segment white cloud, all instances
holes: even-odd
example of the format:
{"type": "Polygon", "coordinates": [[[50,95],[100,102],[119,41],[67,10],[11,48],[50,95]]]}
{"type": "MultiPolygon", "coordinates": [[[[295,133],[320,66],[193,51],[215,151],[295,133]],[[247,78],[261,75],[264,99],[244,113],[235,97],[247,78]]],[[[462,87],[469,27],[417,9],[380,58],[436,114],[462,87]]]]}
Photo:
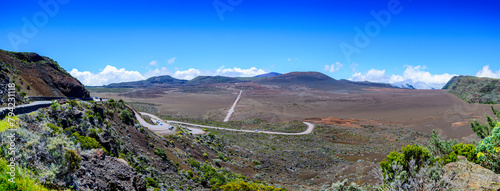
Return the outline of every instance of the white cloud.
{"type": "Polygon", "coordinates": [[[243,69],[235,67],[233,68],[224,68],[224,66],[221,66],[220,68],[216,70],[214,75],[224,76],[233,77],[250,77],[266,73],[267,72],[262,69],[257,69],[256,67],[252,67],[248,69],[243,69]]]}
{"type": "Polygon", "coordinates": [[[431,74],[430,72],[424,71],[425,67],[421,66],[406,66],[406,68],[402,75],[394,75],[389,76],[385,74],[385,70],[370,69],[365,75],[359,72],[353,74],[350,80],[357,81],[369,81],[374,82],[389,83],[397,86],[409,84],[413,85],[415,88],[420,89],[441,88],[454,76],[457,74],[450,74],[446,73],[442,74],[431,74]]]}
{"type": "Polygon", "coordinates": [[[500,70],[496,71],[498,72],[493,72],[489,67],[489,65],[485,65],[481,70],[476,73],[476,76],[479,77],[483,77],[496,78],[500,78],[500,70]]]}
{"type": "Polygon", "coordinates": [[[232,77],[248,77],[267,73],[262,69],[257,69],[256,67],[252,67],[248,69],[236,68],[238,67],[230,68],[225,68],[222,66],[216,70],[205,70],[203,71],[195,68],[191,68],[186,70],[180,70],[176,68],[175,72],[173,72],[164,67],[154,69],[142,74],[137,71],[129,71],[123,68],[119,69],[113,66],[107,65],[102,71],[98,73],[94,73],[87,71],[79,71],[78,69],[74,69],[70,71],[71,75],[81,81],[84,85],[91,86],[96,86],[107,85],[111,83],[116,83],[134,81],[143,80],[153,76],[170,75],[175,78],[189,80],[201,75],[208,76],[214,76],[216,75],[232,77]]]}
{"type": "Polygon", "coordinates": [[[290,62],[291,60],[291,58],[289,58],[286,60],[290,62]]]}
{"type": "Polygon", "coordinates": [[[159,63],[155,60],[154,60],[150,62],[149,65],[154,66],[155,66],[159,63]]]}
{"type": "Polygon", "coordinates": [[[201,73],[199,69],[190,68],[190,69],[182,71],[180,70],[176,71],[173,75],[174,78],[189,80],[190,80],[196,77],[201,75],[201,73]]]}
{"type": "Polygon", "coordinates": [[[342,64],[338,62],[336,62],[336,63],[329,66],[330,65],[325,65],[325,69],[323,70],[328,71],[331,73],[332,73],[339,70],[342,66],[343,68],[343,64],[342,64]]]}
{"type": "Polygon", "coordinates": [[[169,63],[167,64],[173,64],[175,62],[176,58],[177,57],[172,57],[174,58],[170,58],[167,62],[169,63]]]}
{"type": "Polygon", "coordinates": [[[81,72],[76,69],[72,69],[70,72],[71,75],[79,80],[85,85],[90,86],[95,86],[106,85],[111,83],[115,83],[131,81],[143,80],[145,78],[137,71],[128,71],[123,68],[119,69],[113,66],[108,65],[99,73],[92,73],[88,71],[81,72]]]}
{"type": "Polygon", "coordinates": [[[160,69],[156,68],[157,69],[151,70],[149,71],[144,74],[144,77],[147,78],[155,76],[170,75],[172,75],[172,71],[171,73],[166,67],[161,67],[160,69]]]}

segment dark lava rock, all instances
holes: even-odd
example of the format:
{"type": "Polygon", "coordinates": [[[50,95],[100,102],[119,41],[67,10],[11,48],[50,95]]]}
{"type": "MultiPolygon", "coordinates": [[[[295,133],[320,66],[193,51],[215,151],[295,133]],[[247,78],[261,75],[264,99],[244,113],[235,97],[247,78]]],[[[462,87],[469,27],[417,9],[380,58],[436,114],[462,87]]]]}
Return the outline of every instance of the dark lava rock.
{"type": "Polygon", "coordinates": [[[89,154],[81,154],[82,161],[80,164],[81,168],[75,172],[76,179],[74,182],[74,188],[77,190],[89,190],[112,191],[118,190],[129,191],[146,191],[146,183],[140,174],[136,173],[124,160],[104,155],[101,150],[98,149],[89,154]]]}

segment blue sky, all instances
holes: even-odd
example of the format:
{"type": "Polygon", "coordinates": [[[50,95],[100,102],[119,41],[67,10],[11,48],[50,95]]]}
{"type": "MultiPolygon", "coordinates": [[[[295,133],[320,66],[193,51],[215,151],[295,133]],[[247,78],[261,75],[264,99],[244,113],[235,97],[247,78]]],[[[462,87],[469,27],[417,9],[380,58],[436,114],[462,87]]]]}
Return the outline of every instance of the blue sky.
{"type": "Polygon", "coordinates": [[[338,1],[309,0],[305,1],[213,0],[111,1],[42,0],[32,1],[3,0],[0,4],[0,50],[35,52],[52,58],[86,85],[100,85],[123,81],[140,80],[151,76],[168,74],[180,78],[189,79],[199,75],[249,76],[267,72],[318,71],[337,79],[364,80],[397,84],[411,83],[420,88],[440,88],[452,75],[470,75],[500,78],[500,11],[500,1],[426,1],[422,0],[338,1]]]}

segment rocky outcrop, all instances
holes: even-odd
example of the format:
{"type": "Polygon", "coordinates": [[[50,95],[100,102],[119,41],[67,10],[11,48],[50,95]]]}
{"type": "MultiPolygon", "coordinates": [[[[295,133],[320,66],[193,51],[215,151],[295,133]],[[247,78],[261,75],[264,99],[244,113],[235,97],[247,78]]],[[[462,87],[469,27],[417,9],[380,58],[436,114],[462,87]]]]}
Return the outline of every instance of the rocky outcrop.
{"type": "Polygon", "coordinates": [[[97,149],[89,154],[81,154],[80,156],[82,159],[80,169],[75,172],[76,179],[74,182],[74,188],[77,190],[89,190],[112,191],[116,190],[129,191],[146,191],[146,183],[140,174],[138,174],[129,166],[125,160],[104,155],[101,150],[97,149]]]}
{"type": "Polygon", "coordinates": [[[449,81],[443,88],[469,103],[474,103],[493,104],[500,103],[500,97],[496,95],[500,95],[500,80],[498,79],[486,78],[470,76],[455,76],[449,80],[449,81]]]}
{"type": "MultiPolygon", "coordinates": [[[[39,55],[35,53],[17,52],[12,52],[0,50],[0,81],[4,81],[6,80],[15,83],[17,92],[25,92],[27,96],[69,97],[84,98],[90,98],[90,93],[85,88],[83,84],[67,72],[55,61],[47,57],[39,55]]],[[[5,101],[4,98],[1,99],[5,101]]]]}
{"type": "Polygon", "coordinates": [[[500,176],[492,171],[474,163],[470,162],[463,156],[459,156],[458,161],[444,165],[443,169],[445,173],[444,177],[454,177],[452,180],[452,185],[455,185],[464,190],[500,190],[500,176]]]}

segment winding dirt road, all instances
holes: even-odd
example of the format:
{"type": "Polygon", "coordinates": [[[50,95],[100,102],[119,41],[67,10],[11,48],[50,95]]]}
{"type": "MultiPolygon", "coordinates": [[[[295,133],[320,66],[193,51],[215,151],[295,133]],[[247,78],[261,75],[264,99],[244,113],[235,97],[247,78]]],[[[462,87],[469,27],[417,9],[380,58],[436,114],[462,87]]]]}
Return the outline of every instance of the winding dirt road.
{"type": "Polygon", "coordinates": [[[242,130],[226,128],[210,126],[194,124],[190,123],[175,121],[167,120],[166,122],[151,114],[143,112],[139,112],[143,115],[147,115],[153,119],[158,120],[164,124],[162,125],[153,125],[146,122],[140,115],[136,113],[136,116],[140,124],[144,126],[149,128],[149,129],[158,133],[165,134],[171,134],[175,133],[175,127],[172,131],[168,129],[171,123],[179,124],[188,126],[192,126],[187,128],[194,134],[203,134],[206,132],[198,128],[218,129],[221,130],[236,131],[240,132],[259,133],[269,134],[284,135],[301,135],[310,134],[314,128],[314,124],[307,122],[302,122],[308,126],[305,132],[293,133],[276,132],[270,131],[260,131],[256,132],[253,130],[242,130]],[[197,128],[191,128],[193,127],[199,127],[197,128]]]}
{"type": "MultiPolygon", "coordinates": [[[[201,128],[205,128],[222,130],[243,132],[254,133],[259,133],[281,135],[301,135],[310,134],[314,128],[314,124],[307,122],[302,122],[308,126],[305,132],[293,133],[289,133],[268,131],[248,130],[243,130],[211,126],[201,125],[195,124],[177,121],[173,121],[169,120],[165,121],[154,115],[149,113],[143,112],[137,112],[127,105],[130,108],[134,111],[136,117],[141,125],[148,128],[153,131],[162,134],[172,134],[176,132],[175,126],[172,130],[168,129],[172,126],[169,124],[178,124],[188,126],[187,129],[189,129],[192,134],[204,134],[205,132],[201,128]],[[145,115],[150,117],[154,121],[159,121],[162,123],[159,125],[155,125],[147,123],[140,115],[145,115]],[[198,128],[192,128],[196,126],[198,128]]],[[[234,111],[234,109],[238,102],[242,94],[242,90],[240,90],[239,94],[236,99],[232,106],[229,110],[224,120],[224,123],[228,121],[234,111]]]]}

